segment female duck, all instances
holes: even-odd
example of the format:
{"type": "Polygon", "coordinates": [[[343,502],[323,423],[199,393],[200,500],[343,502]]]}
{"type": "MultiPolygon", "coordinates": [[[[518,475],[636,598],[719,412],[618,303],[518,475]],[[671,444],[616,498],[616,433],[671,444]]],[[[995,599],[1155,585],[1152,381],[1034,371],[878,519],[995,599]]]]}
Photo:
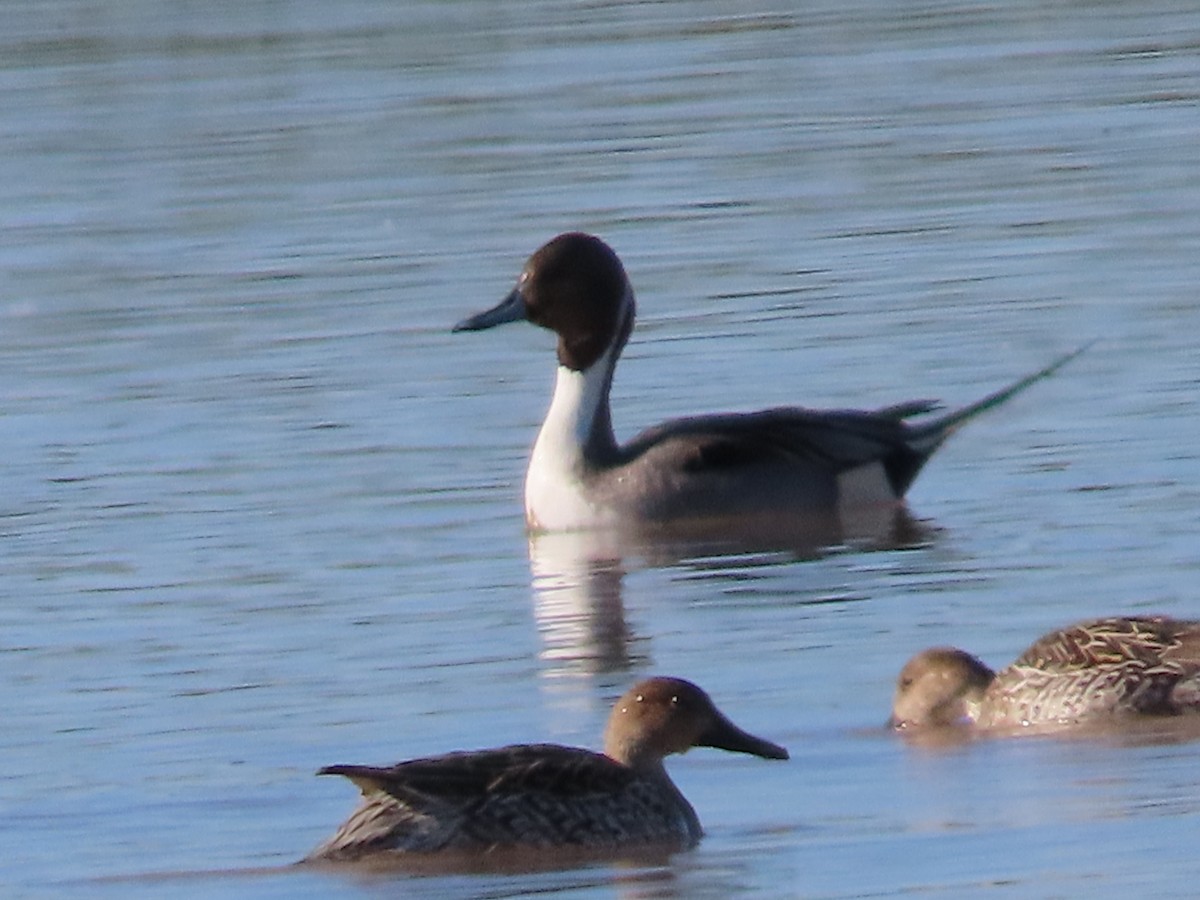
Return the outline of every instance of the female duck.
{"type": "Polygon", "coordinates": [[[985,728],[1071,725],[1121,714],[1169,716],[1200,709],[1200,622],[1158,617],[1113,617],[1086,621],[1047,634],[1035,642],[1013,663],[997,674],[972,655],[954,648],[938,647],[919,652],[901,669],[895,693],[891,723],[895,728],[965,724],[985,728]]]}
{"type": "Polygon", "coordinates": [[[604,753],[549,744],[520,745],[413,760],[385,768],[336,764],[317,773],[348,776],[364,793],[360,806],[333,836],[313,851],[308,860],[356,860],[387,855],[457,851],[480,853],[575,848],[583,850],[644,849],[648,844],[667,849],[691,848],[703,834],[696,813],[667,775],[663,757],[697,746],[713,747],[773,759],[788,759],[787,749],[742,731],[723,715],[700,687],[681,679],[658,677],[639,682],[617,701],[606,727],[604,753]]]}
{"type": "Polygon", "coordinates": [[[857,510],[897,505],[927,460],[955,429],[974,416],[1001,403],[1062,366],[1081,350],[967,407],[916,426],[906,420],[937,408],[931,401],[916,401],[871,411],[817,411],[799,408],[777,408],[751,413],[697,416],[669,421],[645,431],[623,446],[616,442],[611,423],[609,393],[617,360],[634,326],[635,296],[620,260],[604,242],[590,235],[568,232],[555,238],[531,255],[513,291],[499,306],[458,323],[455,331],[478,330],[525,319],[557,333],[558,371],[552,402],[533,449],[525,483],[525,514],[530,529],[544,531],[594,529],[631,523],[642,526],[754,516],[799,516],[830,524],[857,510]]]}

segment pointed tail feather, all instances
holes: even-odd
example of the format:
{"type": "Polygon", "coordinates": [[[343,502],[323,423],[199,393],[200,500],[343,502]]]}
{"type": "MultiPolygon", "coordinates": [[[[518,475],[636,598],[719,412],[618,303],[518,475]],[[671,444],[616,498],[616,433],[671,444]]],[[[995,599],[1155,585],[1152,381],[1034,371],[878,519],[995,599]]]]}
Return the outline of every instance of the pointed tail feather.
{"type": "Polygon", "coordinates": [[[942,408],[942,404],[935,400],[915,400],[896,404],[875,410],[875,415],[883,417],[901,420],[933,412],[942,408]]]}
{"type": "Polygon", "coordinates": [[[1093,339],[1041,369],[1024,377],[1005,387],[973,403],[926,423],[913,426],[910,434],[909,447],[926,459],[954,432],[976,416],[1001,405],[1037,382],[1050,376],[1091,347],[1099,339],[1093,339]]]}

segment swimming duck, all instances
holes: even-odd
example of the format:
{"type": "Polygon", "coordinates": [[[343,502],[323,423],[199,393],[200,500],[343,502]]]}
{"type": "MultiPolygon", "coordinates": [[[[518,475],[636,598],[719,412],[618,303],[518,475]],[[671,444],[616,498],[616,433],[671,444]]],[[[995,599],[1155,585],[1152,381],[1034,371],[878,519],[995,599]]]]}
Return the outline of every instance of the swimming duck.
{"type": "Polygon", "coordinates": [[[612,430],[609,396],[615,366],[635,323],[635,299],[629,280],[617,254],[598,237],[570,232],[553,238],[530,257],[512,291],[498,306],[457,323],[454,331],[475,331],[518,320],[529,321],[557,333],[557,379],[550,408],[533,447],[525,482],[526,522],[533,531],[587,530],[635,523],[642,525],[772,514],[834,517],[860,507],[898,503],[931,455],[953,431],[974,416],[1001,403],[1061,367],[1081,349],[975,403],[922,424],[909,424],[908,419],[937,409],[932,401],[913,401],[870,411],[777,408],[748,413],[699,416],[666,421],[619,446],[612,430]]]}
{"type": "Polygon", "coordinates": [[[1069,725],[1124,714],[1166,716],[1200,710],[1200,622],[1158,616],[1096,618],[1051,632],[1038,639],[1013,663],[997,674],[974,656],[956,648],[938,647],[925,650],[908,661],[898,677],[890,723],[897,728],[964,724],[984,728],[1069,725]]]}
{"type": "Polygon", "coordinates": [[[308,860],[347,861],[397,854],[577,848],[595,850],[639,849],[651,844],[676,849],[692,847],[703,834],[695,811],[670,779],[663,765],[664,757],[699,745],[775,759],[788,759],[787,749],[743,731],[723,715],[700,687],[679,678],[655,677],[639,682],[617,701],[606,726],[603,754],[584,749],[547,744],[518,745],[418,759],[387,767],[336,765],[323,768],[317,774],[344,775],[356,784],[364,794],[360,805],[334,835],[311,853],[308,860]]]}

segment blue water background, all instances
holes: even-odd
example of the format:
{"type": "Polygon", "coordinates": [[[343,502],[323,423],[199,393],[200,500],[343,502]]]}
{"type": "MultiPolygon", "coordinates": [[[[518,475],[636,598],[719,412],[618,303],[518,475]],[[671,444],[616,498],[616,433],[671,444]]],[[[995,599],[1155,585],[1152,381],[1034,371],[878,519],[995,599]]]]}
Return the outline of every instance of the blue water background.
{"type": "Polygon", "coordinates": [[[0,832],[0,885],[7,896],[376,896],[747,897],[1195,895],[1200,743],[1030,740],[923,749],[882,731],[896,670],[919,647],[954,642],[1002,665],[1044,630],[1093,614],[1157,611],[1200,618],[1200,13],[1190,3],[812,3],[797,11],[737,2],[149,3],[65,1],[6,5],[0,47],[0,832]],[[851,547],[827,555],[615,556],[572,541],[529,544],[520,514],[523,466],[552,385],[552,338],[530,327],[452,336],[450,325],[505,295],[527,254],[559,230],[598,232],[621,253],[639,296],[639,323],[614,384],[615,425],[623,437],[670,415],[786,404],[869,407],[925,396],[963,404],[1095,337],[1100,341],[1062,373],[956,435],[913,488],[910,507],[932,536],[903,549],[851,547]],[[635,678],[657,671],[696,679],[737,722],[792,749],[785,765],[699,750],[670,764],[709,831],[703,845],[663,866],[495,876],[373,877],[289,869],[354,806],[352,785],[311,775],[328,762],[384,763],[445,750],[537,739],[596,746],[610,702],[635,678]]]}

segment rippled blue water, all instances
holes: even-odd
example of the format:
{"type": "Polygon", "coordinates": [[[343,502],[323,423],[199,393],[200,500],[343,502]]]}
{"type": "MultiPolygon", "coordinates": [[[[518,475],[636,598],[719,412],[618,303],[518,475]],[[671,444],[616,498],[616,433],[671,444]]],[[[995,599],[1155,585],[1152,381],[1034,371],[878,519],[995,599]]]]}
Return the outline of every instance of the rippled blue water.
{"type": "Polygon", "coordinates": [[[5,698],[0,736],[0,884],[9,896],[490,896],[635,897],[1193,894],[1199,744],[1031,740],[938,749],[909,746],[882,731],[895,671],[916,648],[952,641],[1001,665],[1044,630],[1091,614],[1154,610],[1199,617],[1200,277],[1200,14],[1188,4],[819,4],[794,13],[734,2],[608,3],[97,4],[66,0],[7,6],[0,52],[0,675],[5,698]],[[684,558],[525,538],[520,499],[524,460],[551,390],[551,338],[529,327],[451,336],[450,324],[502,297],[529,251],[568,227],[599,232],[621,253],[638,292],[640,320],[613,390],[617,430],[624,436],[671,414],[777,405],[874,406],[925,396],[962,404],[1096,336],[1101,342],[1061,374],[955,436],[913,489],[910,507],[933,536],[906,549],[684,558]],[[792,748],[786,765],[698,750],[670,766],[709,830],[703,845],[663,867],[425,878],[288,870],[354,806],[353,787],[311,773],[327,762],[383,763],[443,750],[533,739],[595,745],[611,699],[648,671],[697,679],[738,722],[792,748]]]}

